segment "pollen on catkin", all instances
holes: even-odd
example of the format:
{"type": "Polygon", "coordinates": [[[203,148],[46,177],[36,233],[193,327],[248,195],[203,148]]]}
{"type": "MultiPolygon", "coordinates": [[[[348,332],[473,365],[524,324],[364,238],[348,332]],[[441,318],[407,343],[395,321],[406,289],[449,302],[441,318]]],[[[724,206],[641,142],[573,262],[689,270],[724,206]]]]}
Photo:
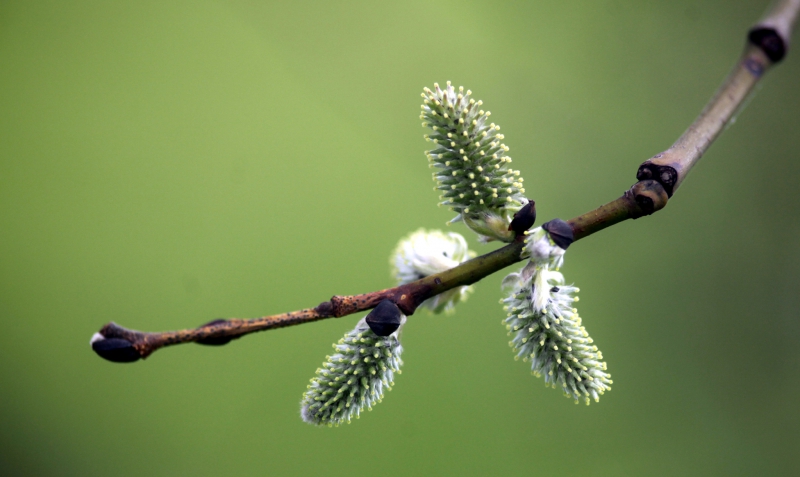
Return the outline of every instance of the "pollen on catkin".
{"type": "Polygon", "coordinates": [[[335,426],[359,417],[362,410],[366,409],[371,410],[373,405],[381,401],[385,390],[390,390],[393,384],[394,374],[400,372],[402,348],[398,338],[400,329],[385,337],[377,336],[362,318],[354,329],[350,331],[334,346],[336,353],[328,357],[311,382],[301,401],[301,418],[309,424],[335,426]]]}
{"type": "Polygon", "coordinates": [[[508,315],[504,322],[514,336],[510,344],[516,353],[516,357],[531,361],[532,373],[537,376],[543,376],[546,384],[555,387],[560,386],[565,395],[579,402],[582,398],[588,405],[591,399],[599,402],[599,396],[610,389],[612,382],[601,353],[590,338],[574,305],[577,300],[578,288],[565,284],[563,274],[550,268],[557,262],[560,266],[564,251],[558,247],[547,255],[541,253],[553,244],[546,233],[537,235],[547,243],[529,244],[534,251],[532,259],[520,272],[510,274],[503,282],[504,286],[511,288],[510,294],[501,301],[508,315]]]}
{"type": "Polygon", "coordinates": [[[422,111],[423,125],[433,130],[426,138],[438,146],[427,152],[428,160],[439,171],[433,176],[437,183],[436,189],[442,191],[442,205],[448,206],[459,215],[452,221],[463,220],[472,229],[489,240],[511,241],[515,237],[507,228],[514,213],[527,202],[518,172],[508,168],[512,158],[505,156],[509,148],[502,142],[504,135],[498,133],[500,127],[488,121],[490,113],[481,109],[482,103],[471,98],[471,90],[464,91],[462,86],[456,90],[449,82],[443,91],[436,83],[433,90],[424,88],[422,111]]]}

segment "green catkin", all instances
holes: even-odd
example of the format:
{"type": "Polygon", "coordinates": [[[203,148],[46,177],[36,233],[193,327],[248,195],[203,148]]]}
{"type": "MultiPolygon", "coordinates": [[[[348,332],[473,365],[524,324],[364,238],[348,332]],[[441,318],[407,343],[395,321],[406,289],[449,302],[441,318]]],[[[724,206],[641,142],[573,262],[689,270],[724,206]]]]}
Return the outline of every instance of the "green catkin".
{"type": "Polygon", "coordinates": [[[512,289],[507,298],[501,300],[508,317],[503,321],[514,336],[509,343],[516,353],[516,359],[530,360],[532,373],[536,376],[544,376],[545,384],[555,388],[560,386],[565,395],[579,402],[582,398],[588,405],[591,398],[599,402],[599,396],[610,389],[612,382],[602,355],[587,332],[577,311],[573,306],[578,300],[576,287],[565,285],[563,275],[551,269],[562,263],[563,250],[553,245],[549,237],[540,227],[532,231],[531,237],[537,239],[528,243],[528,252],[533,259],[520,273],[511,273],[503,282],[512,289]],[[553,253],[542,252],[549,250],[553,253]]]}
{"type": "Polygon", "coordinates": [[[471,98],[471,91],[459,87],[457,91],[449,82],[443,91],[436,83],[433,90],[424,88],[422,111],[423,126],[431,128],[432,132],[425,138],[437,145],[427,153],[429,163],[438,170],[432,175],[437,184],[435,189],[441,192],[440,204],[449,207],[459,215],[452,221],[463,220],[471,228],[488,239],[513,240],[514,234],[506,230],[515,211],[527,202],[520,172],[510,168],[511,158],[505,155],[510,148],[501,142],[505,137],[499,133],[500,127],[489,121],[490,112],[481,109],[482,103],[471,98]]]}
{"type": "Polygon", "coordinates": [[[382,400],[384,390],[390,390],[393,383],[394,373],[400,373],[402,347],[398,339],[399,330],[388,336],[383,337],[376,335],[362,318],[354,329],[350,331],[334,346],[336,353],[327,357],[323,367],[318,369],[301,401],[301,418],[308,423],[318,425],[337,425],[358,417],[364,408],[371,410],[373,405],[382,400]]]}

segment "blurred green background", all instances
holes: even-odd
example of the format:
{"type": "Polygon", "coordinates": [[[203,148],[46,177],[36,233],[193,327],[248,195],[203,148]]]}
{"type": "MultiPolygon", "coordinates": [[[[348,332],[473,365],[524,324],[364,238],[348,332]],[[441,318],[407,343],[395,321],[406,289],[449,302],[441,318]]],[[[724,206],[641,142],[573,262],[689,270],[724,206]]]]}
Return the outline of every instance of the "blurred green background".
{"type": "MultiPolygon", "coordinates": [[[[764,81],[753,101],[700,162],[668,207],[654,216],[623,223],[570,247],[564,273],[582,289],[581,315],[607,360],[616,385],[598,404],[576,406],[512,359],[499,305],[501,273],[486,279],[453,317],[414,315],[403,333],[405,370],[382,404],[349,426],[333,429],[309,427],[299,419],[299,400],[315,370],[358,315],[250,336],[219,349],[188,345],[162,350],[143,362],[123,366],[102,361],[88,348],[89,337],[110,319],[134,329],[155,331],[195,326],[217,317],[252,317],[313,306],[335,294],[353,294],[391,286],[387,256],[401,236],[420,227],[443,228],[451,213],[437,207],[418,115],[422,87],[449,80],[466,87],[492,111],[543,220],[573,217],[618,196],[634,182],[638,164],[671,144],[699,112],[740,54],[745,33],[768,5],[760,1],[587,1],[577,2],[264,2],[250,1],[0,2],[0,474],[9,476],[180,475],[793,475],[800,466],[800,319],[800,160],[800,58],[794,53],[764,81]]],[[[491,250],[458,225],[478,252],[491,250]]]]}

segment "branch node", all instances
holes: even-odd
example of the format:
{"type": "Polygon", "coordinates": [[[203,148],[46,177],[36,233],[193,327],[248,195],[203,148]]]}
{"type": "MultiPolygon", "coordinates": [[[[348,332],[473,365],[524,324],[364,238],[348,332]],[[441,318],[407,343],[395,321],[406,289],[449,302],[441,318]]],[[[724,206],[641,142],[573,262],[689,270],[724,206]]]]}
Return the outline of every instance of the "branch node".
{"type": "Polygon", "coordinates": [[[748,32],[748,41],[752,44],[757,47],[774,63],[780,62],[785,56],[787,49],[785,41],[777,31],[773,28],[762,26],[756,26],[748,32]]]}
{"type": "MultiPolygon", "coordinates": [[[[221,336],[217,337],[212,337],[200,339],[196,341],[197,344],[213,346],[219,346],[224,345],[228,343],[233,339],[237,339],[241,336],[221,336]]],[[[218,325],[222,325],[227,324],[228,320],[221,318],[210,321],[199,328],[212,328],[218,325]]]]}
{"type": "Polygon", "coordinates": [[[560,219],[554,219],[542,225],[542,228],[548,232],[551,238],[556,245],[565,250],[575,241],[575,236],[573,228],[569,223],[560,219]]]}
{"type": "Polygon", "coordinates": [[[402,317],[400,309],[390,300],[386,299],[382,301],[367,315],[365,320],[370,329],[377,335],[383,337],[388,336],[395,332],[400,326],[402,322],[402,317]]]}
{"type": "Polygon", "coordinates": [[[632,219],[636,219],[643,216],[650,215],[666,206],[669,198],[663,186],[660,182],[653,180],[643,180],[633,185],[630,190],[625,193],[632,198],[636,206],[630,213],[632,219]]]}
{"type": "Polygon", "coordinates": [[[639,181],[653,180],[659,182],[666,193],[668,198],[672,196],[675,187],[679,178],[679,174],[677,168],[672,165],[663,164],[665,157],[665,153],[660,153],[640,165],[636,176],[639,181]]]}
{"type": "Polygon", "coordinates": [[[330,303],[331,316],[338,318],[344,316],[348,314],[346,310],[350,307],[351,297],[335,295],[331,298],[329,302],[324,302],[319,306],[328,309],[324,306],[326,303],[330,303]]]}
{"type": "Polygon", "coordinates": [[[321,303],[313,309],[322,316],[335,317],[335,312],[333,299],[337,297],[333,297],[330,301],[326,301],[321,303]]]}
{"type": "Polygon", "coordinates": [[[536,214],[535,201],[530,200],[521,208],[516,212],[508,228],[509,231],[514,231],[517,236],[521,236],[534,225],[536,218],[536,214]]]}

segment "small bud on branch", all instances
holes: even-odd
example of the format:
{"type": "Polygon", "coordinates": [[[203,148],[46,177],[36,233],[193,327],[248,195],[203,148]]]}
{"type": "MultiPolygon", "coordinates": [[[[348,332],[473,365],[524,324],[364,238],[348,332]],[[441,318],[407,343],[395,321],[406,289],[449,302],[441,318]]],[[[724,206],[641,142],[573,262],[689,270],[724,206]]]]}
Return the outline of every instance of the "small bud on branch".
{"type": "MultiPolygon", "coordinates": [[[[398,338],[398,329],[385,336],[376,334],[366,320],[362,318],[353,330],[347,333],[334,347],[336,353],[328,358],[311,381],[301,403],[301,417],[305,421],[312,424],[332,426],[350,422],[352,418],[358,418],[364,408],[371,410],[373,405],[382,400],[384,390],[390,390],[394,382],[394,374],[400,372],[402,348],[398,338]]],[[[393,306],[401,320],[399,326],[406,320],[391,302],[383,301],[376,309],[384,308],[377,313],[383,314],[388,306],[393,306]]]]}

